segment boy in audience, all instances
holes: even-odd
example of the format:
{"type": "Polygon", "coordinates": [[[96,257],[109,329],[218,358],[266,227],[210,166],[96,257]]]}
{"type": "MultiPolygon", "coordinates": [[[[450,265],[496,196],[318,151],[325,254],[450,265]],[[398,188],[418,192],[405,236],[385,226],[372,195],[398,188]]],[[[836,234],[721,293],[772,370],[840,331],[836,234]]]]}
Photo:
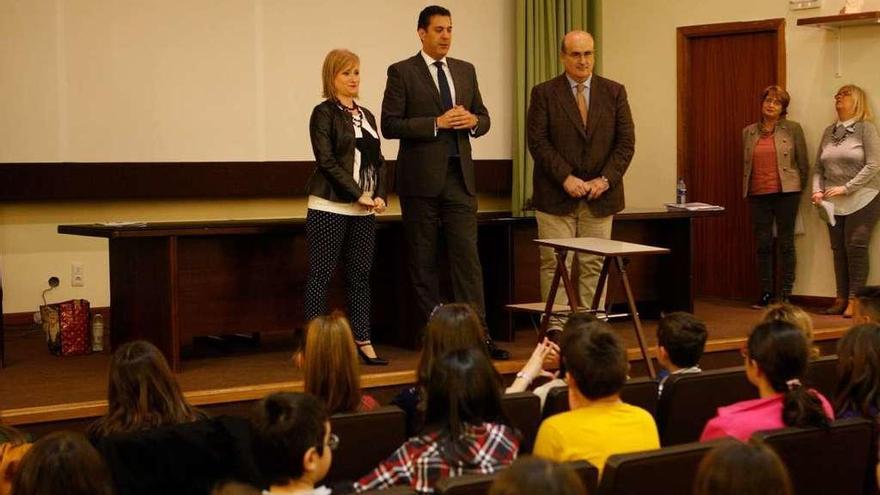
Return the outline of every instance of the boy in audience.
{"type": "Polygon", "coordinates": [[[556,461],[587,460],[602,470],[608,455],[660,448],[658,433],[652,416],[645,410],[622,402],[619,393],[627,378],[628,364],[624,348],[606,322],[595,321],[565,329],[561,339],[562,362],[568,377],[570,411],[552,416],[541,424],[533,451],[536,456],[556,461]]]}
{"type": "Polygon", "coordinates": [[[314,488],[328,473],[332,460],[332,452],[338,444],[338,438],[331,433],[329,418],[326,408],[320,400],[308,394],[282,392],[269,395],[258,403],[251,420],[254,432],[254,455],[265,482],[269,487],[263,494],[329,494],[330,490],[324,487],[314,488]]]}
{"type": "Polygon", "coordinates": [[[657,332],[657,360],[666,372],[660,378],[658,388],[658,394],[662,395],[663,387],[669,375],[678,374],[700,373],[699,361],[702,356],[707,338],[707,332],[705,324],[693,315],[685,312],[673,312],[664,316],[659,322],[657,332]]]}
{"type": "Polygon", "coordinates": [[[856,316],[862,320],[858,323],[880,323],[880,286],[875,285],[873,286],[865,286],[856,293],[856,298],[858,302],[856,316]]]}

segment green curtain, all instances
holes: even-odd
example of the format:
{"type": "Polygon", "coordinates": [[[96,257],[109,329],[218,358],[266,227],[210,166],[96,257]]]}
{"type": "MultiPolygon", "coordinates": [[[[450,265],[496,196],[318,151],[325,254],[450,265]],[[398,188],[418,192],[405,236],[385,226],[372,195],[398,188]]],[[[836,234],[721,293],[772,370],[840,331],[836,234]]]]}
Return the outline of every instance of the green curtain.
{"type": "MultiPolygon", "coordinates": [[[[532,173],[534,164],[526,144],[526,116],[530,93],[533,86],[561,74],[563,70],[559,55],[561,37],[567,32],[574,29],[583,29],[592,33],[598,49],[599,41],[598,24],[600,0],[516,0],[516,69],[514,99],[514,142],[511,211],[514,216],[529,216],[534,213],[528,209],[532,194],[532,173]]],[[[597,57],[596,64],[597,70],[600,61],[597,57]]]]}

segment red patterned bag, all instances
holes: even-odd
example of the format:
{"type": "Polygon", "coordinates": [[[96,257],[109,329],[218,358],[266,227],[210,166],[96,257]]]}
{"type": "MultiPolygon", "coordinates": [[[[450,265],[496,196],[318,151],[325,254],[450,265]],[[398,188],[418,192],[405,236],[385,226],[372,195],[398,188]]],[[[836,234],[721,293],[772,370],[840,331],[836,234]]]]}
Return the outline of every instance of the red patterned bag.
{"type": "Polygon", "coordinates": [[[90,331],[90,305],[87,300],[75,299],[60,303],[41,306],[41,312],[43,328],[46,335],[48,348],[52,354],[66,356],[87,354],[91,352],[90,331]]]}

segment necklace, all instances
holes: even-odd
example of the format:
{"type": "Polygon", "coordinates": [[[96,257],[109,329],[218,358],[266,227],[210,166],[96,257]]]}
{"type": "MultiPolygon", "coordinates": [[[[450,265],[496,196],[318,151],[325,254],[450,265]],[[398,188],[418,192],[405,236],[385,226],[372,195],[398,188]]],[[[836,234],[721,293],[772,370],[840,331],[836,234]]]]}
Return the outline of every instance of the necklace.
{"type": "Polygon", "coordinates": [[[357,111],[358,107],[357,103],[353,100],[352,101],[352,106],[348,106],[343,103],[339,100],[337,100],[337,104],[343,109],[348,110],[346,111],[352,112],[357,111]]]}
{"type": "Polygon", "coordinates": [[[833,130],[830,137],[832,146],[838,146],[846,140],[854,131],[854,127],[846,127],[842,125],[837,125],[833,130]]]}
{"type": "Polygon", "coordinates": [[[760,126],[760,133],[762,137],[768,137],[775,134],[776,125],[775,122],[769,130],[765,127],[766,125],[763,121],[760,126]]]}

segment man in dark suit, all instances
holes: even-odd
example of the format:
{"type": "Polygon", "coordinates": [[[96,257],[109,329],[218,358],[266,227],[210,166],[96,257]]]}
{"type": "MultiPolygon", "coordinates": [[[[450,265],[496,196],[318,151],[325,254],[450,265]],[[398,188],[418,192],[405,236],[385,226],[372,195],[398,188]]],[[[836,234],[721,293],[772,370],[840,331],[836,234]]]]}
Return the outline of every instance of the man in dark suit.
{"type": "MultiPolygon", "coordinates": [[[[540,238],[596,237],[610,238],[613,215],[624,208],[623,178],[634,153],[634,127],[625,89],[621,84],[592,74],[595,57],[593,36],[583,31],[573,31],[566,34],[561,43],[561,57],[565,70],[560,76],[535,86],[532,90],[527,120],[528,145],[535,162],[533,177],[533,199],[540,238]]],[[[603,258],[596,256],[578,255],[578,290],[580,307],[589,307],[597,286],[603,258]]],[[[541,247],[541,295],[546,300],[556,265],[553,249],[541,247]]],[[[564,291],[559,291],[555,303],[568,304],[564,291]]]]}
{"type": "MultiPolygon", "coordinates": [[[[414,287],[421,324],[440,301],[438,270],[438,244],[446,244],[454,301],[471,304],[485,326],[485,313],[481,267],[477,251],[476,190],[470,138],[484,135],[490,129],[490,118],[481,98],[473,65],[467,62],[447,57],[452,37],[451,13],[443,7],[429,6],[420,12],[417,31],[422,43],[422,50],[414,56],[390,66],[382,107],[381,127],[384,138],[400,140],[396,169],[396,190],[400,197],[404,229],[408,247],[410,277],[414,287]]],[[[487,343],[494,359],[508,359],[507,352],[497,348],[489,339],[487,343]]]]}

